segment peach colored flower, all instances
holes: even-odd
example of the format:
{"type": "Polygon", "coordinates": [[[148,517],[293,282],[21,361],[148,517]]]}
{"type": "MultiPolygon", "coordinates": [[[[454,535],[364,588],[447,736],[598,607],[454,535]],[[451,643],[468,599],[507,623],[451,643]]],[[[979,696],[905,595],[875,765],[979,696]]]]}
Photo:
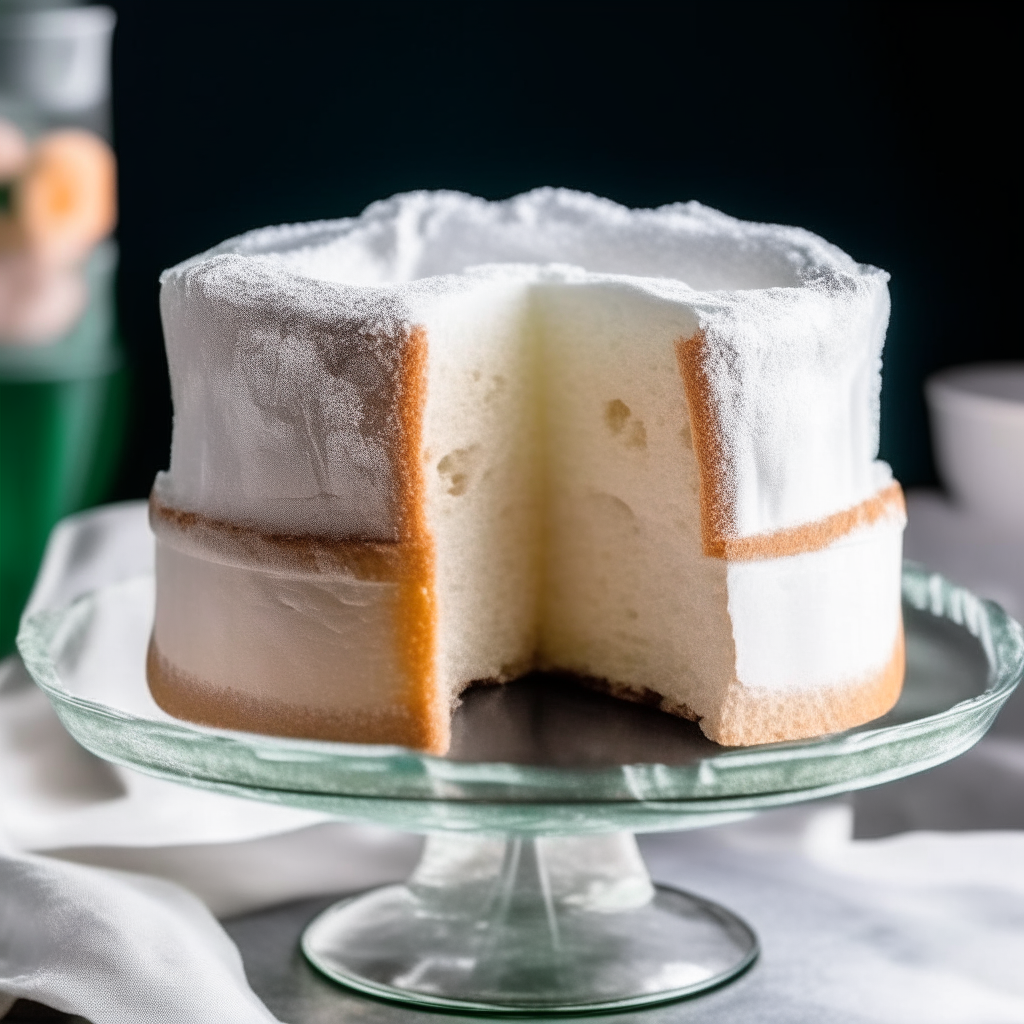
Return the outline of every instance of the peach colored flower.
{"type": "Polygon", "coordinates": [[[92,246],[110,233],[116,221],[116,164],[113,152],[105,141],[93,133],[78,129],[63,129],[42,135],[32,148],[27,169],[12,187],[12,212],[27,246],[40,260],[53,265],[67,265],[83,258],[92,246]]]}

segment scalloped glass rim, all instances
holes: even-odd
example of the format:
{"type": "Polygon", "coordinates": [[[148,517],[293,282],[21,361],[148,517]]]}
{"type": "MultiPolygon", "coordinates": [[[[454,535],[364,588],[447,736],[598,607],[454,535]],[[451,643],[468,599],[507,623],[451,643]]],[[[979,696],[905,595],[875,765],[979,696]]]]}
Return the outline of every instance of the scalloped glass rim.
{"type": "Polygon", "coordinates": [[[601,768],[565,768],[495,762],[479,763],[449,760],[398,747],[333,743],[263,736],[144,718],[69,692],[57,672],[60,657],[89,626],[92,610],[104,591],[89,594],[67,607],[26,616],[17,642],[27,666],[70,732],[88,749],[106,759],[171,780],[230,793],[408,829],[572,833],[626,829],[641,831],[701,826],[772,807],[879,784],[931,767],[962,753],[982,736],[1024,673],[1024,630],[998,607],[922,567],[907,563],[902,578],[905,605],[956,624],[978,640],[989,665],[984,691],[939,713],[895,724],[860,729],[810,740],[745,748],[723,748],[691,765],[631,764],[601,768]]]}

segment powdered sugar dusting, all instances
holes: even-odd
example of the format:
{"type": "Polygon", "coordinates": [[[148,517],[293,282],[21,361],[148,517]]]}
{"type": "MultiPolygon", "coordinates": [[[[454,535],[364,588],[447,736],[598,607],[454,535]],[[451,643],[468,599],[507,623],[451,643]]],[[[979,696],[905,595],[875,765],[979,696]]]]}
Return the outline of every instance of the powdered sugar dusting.
{"type": "Polygon", "coordinates": [[[638,340],[661,318],[667,302],[703,336],[700,355],[721,442],[721,475],[728,499],[726,529],[738,538],[809,522],[865,500],[874,490],[881,347],[888,315],[887,274],[858,264],[840,250],[803,229],[743,222],[694,202],[634,211],[595,196],[559,189],[540,189],[496,204],[455,192],[414,192],[372,204],[360,217],[261,229],[228,241],[163,274],[162,304],[176,410],[170,473],[158,480],[158,489],[169,504],[280,530],[385,539],[395,536],[395,440],[401,399],[399,365],[412,324],[424,325],[431,344],[445,344],[431,335],[431,319],[452,300],[504,280],[520,286],[626,288],[649,297],[653,316],[635,320],[638,340]]]}

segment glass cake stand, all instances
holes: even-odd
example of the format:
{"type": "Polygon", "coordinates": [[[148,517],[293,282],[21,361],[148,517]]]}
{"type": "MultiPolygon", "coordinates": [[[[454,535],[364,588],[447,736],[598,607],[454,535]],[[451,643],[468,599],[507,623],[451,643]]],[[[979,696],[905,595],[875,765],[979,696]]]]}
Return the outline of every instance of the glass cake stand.
{"type": "Polygon", "coordinates": [[[724,748],[705,739],[693,723],[588,691],[566,678],[536,675],[506,686],[471,689],[455,716],[453,751],[443,759],[396,747],[306,741],[211,729],[171,719],[149,697],[143,669],[153,610],[153,579],[144,576],[100,589],[64,609],[40,612],[25,619],[18,642],[26,664],[71,733],[89,750],[111,761],[179,783],[429,834],[423,857],[409,881],[340,901],[311,922],[301,941],[306,957],[327,976],[353,989],[409,1004],[499,1015],[555,1015],[639,1007],[691,995],[733,979],[755,960],[759,947],[753,931],[729,910],[689,893],[651,883],[631,833],[696,828],[734,820],[758,811],[888,782],[954,758],[980,739],[1024,673],[1024,632],[1000,608],[919,567],[907,565],[903,579],[908,665],[904,694],[891,713],[864,727],[812,740],[742,748],[724,748]]]}

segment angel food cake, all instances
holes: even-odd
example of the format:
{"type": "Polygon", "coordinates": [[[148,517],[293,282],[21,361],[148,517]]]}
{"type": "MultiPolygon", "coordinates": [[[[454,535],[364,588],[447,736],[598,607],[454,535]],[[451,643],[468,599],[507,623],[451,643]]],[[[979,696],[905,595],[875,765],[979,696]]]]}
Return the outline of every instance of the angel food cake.
{"type": "Polygon", "coordinates": [[[905,510],[900,488],[877,455],[881,350],[889,311],[887,275],[801,229],[742,222],[695,203],[633,211],[590,195],[544,188],[498,204],[455,193],[413,193],[372,205],[359,218],[264,229],[240,236],[164,273],[161,300],[175,412],[170,469],[154,482],[150,517],[157,539],[157,606],[147,674],[155,700],[175,716],[220,727],[354,742],[395,743],[443,754],[459,693],[474,681],[506,682],[535,668],[572,672],[587,684],[697,721],[710,739],[733,745],[801,738],[848,728],[886,712],[898,698],[904,667],[899,578],[905,510]]]}

